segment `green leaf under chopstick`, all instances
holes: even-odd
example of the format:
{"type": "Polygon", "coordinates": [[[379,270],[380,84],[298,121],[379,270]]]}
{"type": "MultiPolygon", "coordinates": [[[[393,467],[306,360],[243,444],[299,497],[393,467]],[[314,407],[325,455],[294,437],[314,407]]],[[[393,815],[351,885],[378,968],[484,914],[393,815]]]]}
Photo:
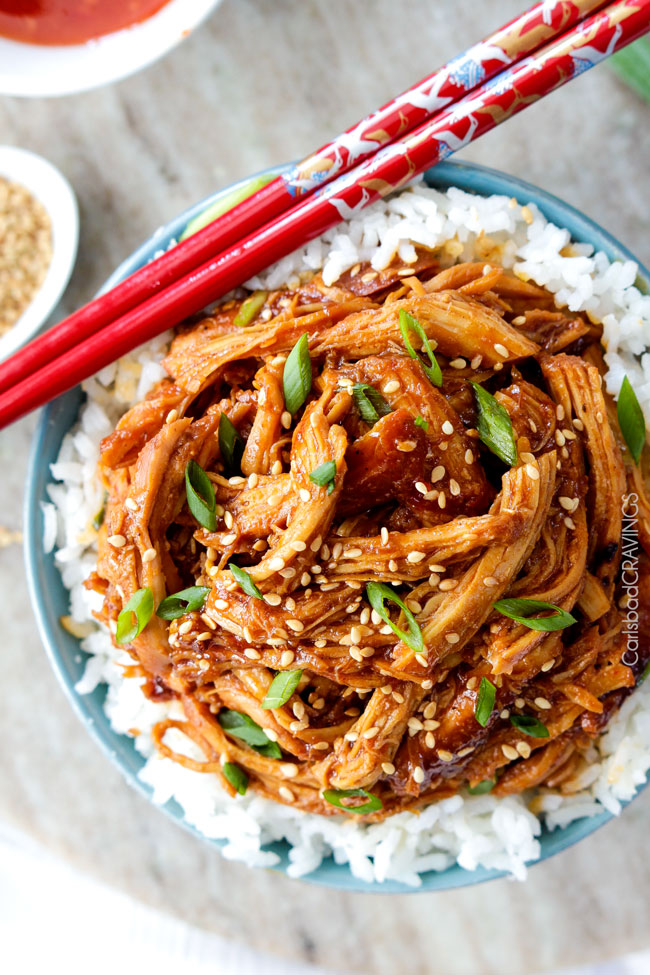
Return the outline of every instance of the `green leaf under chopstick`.
{"type": "Polygon", "coordinates": [[[327,494],[333,493],[336,474],[337,470],[335,461],[327,461],[310,473],[309,478],[311,481],[319,486],[327,487],[327,494]]]}
{"type": "Polygon", "coordinates": [[[298,685],[302,676],[303,671],[300,669],[296,670],[288,671],[278,673],[273,680],[265,697],[262,703],[262,708],[267,709],[276,709],[281,707],[290,699],[298,685]]]}
{"type": "Polygon", "coordinates": [[[265,174],[251,178],[240,186],[223,195],[196,217],[189,222],[179,238],[180,242],[191,236],[259,190],[275,178],[275,174],[265,174]]]}
{"type": "Polygon", "coordinates": [[[476,701],[475,710],[475,716],[476,720],[482,727],[486,726],[494,708],[496,697],[496,688],[486,677],[482,677],[476,701]]]}
{"type": "Polygon", "coordinates": [[[209,531],[215,531],[217,522],[216,517],[216,501],[213,487],[211,482],[203,468],[193,460],[189,460],[185,473],[186,492],[188,506],[192,514],[201,525],[209,531]]]}
{"type": "Polygon", "coordinates": [[[140,635],[152,617],[154,609],[154,602],[152,590],[148,587],[137,590],[130,598],[118,616],[115,640],[118,645],[129,644],[140,635]]]}
{"type": "Polygon", "coordinates": [[[380,418],[387,415],[392,412],[391,408],[384,398],[372,385],[358,383],[353,385],[352,390],[353,399],[356,407],[362,419],[372,427],[380,418]]]}
{"type": "Polygon", "coordinates": [[[534,738],[545,738],[549,737],[549,732],[545,725],[532,715],[510,715],[510,723],[518,730],[534,738]]]}
{"type": "Polygon", "coordinates": [[[361,814],[368,814],[380,810],[383,806],[381,799],[372,793],[362,788],[356,789],[338,790],[324,790],[323,797],[327,802],[348,813],[361,814]],[[342,800],[348,798],[355,798],[362,797],[366,799],[365,803],[355,806],[343,804],[342,800]]]}
{"type": "Polygon", "coordinates": [[[617,403],[617,414],[619,427],[636,465],[639,463],[646,437],[645,418],[634,390],[626,375],[622,383],[617,403]]]}
{"type": "Polygon", "coordinates": [[[210,591],[208,587],[190,587],[168,596],[160,603],[155,613],[160,619],[171,620],[177,619],[188,613],[201,610],[210,591]]]}
{"type": "Polygon", "coordinates": [[[228,762],[223,765],[222,770],[224,776],[229,783],[241,795],[245,795],[248,787],[249,778],[245,771],[237,765],[233,763],[228,762]]]}
{"type": "Polygon", "coordinates": [[[650,38],[640,38],[639,40],[613,55],[610,59],[610,64],[614,71],[632,88],[643,98],[650,102],[650,38]]]}
{"type": "Polygon", "coordinates": [[[471,382],[475,393],[478,412],[478,420],[477,427],[481,441],[498,457],[505,463],[512,467],[517,461],[517,448],[511,420],[507,411],[490,393],[477,383],[471,382]]]}
{"type": "Polygon", "coordinates": [[[262,594],[248,573],[234,563],[229,562],[227,566],[233,576],[240,587],[247,595],[262,600],[262,594]]]}
{"type": "Polygon", "coordinates": [[[495,780],[485,779],[478,783],[475,787],[468,786],[467,790],[470,795],[481,795],[489,793],[494,787],[496,783],[495,780]]]}
{"type": "Polygon", "coordinates": [[[424,647],[422,632],[412,613],[401,599],[395,593],[391,587],[379,582],[368,582],[366,588],[367,597],[372,607],[397,636],[415,653],[419,654],[423,653],[424,647]],[[395,604],[403,611],[409,628],[407,633],[400,629],[392,622],[388,613],[384,606],[385,601],[395,604]]]}
{"type": "Polygon", "coordinates": [[[515,621],[533,630],[549,632],[560,630],[576,623],[576,618],[570,613],[554,604],[545,601],[519,598],[509,598],[494,602],[493,607],[502,614],[515,621]],[[532,616],[532,613],[547,612],[551,611],[553,615],[540,617],[532,616]]]}
{"type": "Polygon", "coordinates": [[[265,291],[257,291],[245,299],[233,320],[233,324],[238,327],[246,327],[256,318],[259,312],[263,307],[269,293],[265,291]]]}
{"type": "Polygon", "coordinates": [[[437,387],[441,387],[443,382],[442,373],[428,338],[423,328],[415,318],[403,309],[399,309],[399,316],[400,331],[407,351],[410,357],[418,361],[431,382],[437,387]],[[416,332],[430,361],[428,366],[423,363],[411,343],[409,337],[409,331],[416,332]]]}
{"type": "Polygon", "coordinates": [[[241,471],[241,462],[245,445],[243,440],[227,415],[222,413],[219,420],[218,439],[221,458],[224,465],[226,476],[240,475],[241,471]]]}
{"type": "Polygon", "coordinates": [[[276,742],[272,742],[261,727],[252,719],[244,713],[229,709],[223,709],[218,716],[219,723],[224,730],[234,737],[240,739],[260,753],[270,757],[281,758],[281,751],[276,742]]]}
{"type": "Polygon", "coordinates": [[[306,400],[312,385],[312,370],[309,352],[309,335],[305,332],[292,349],[285,363],[283,373],[283,390],[286,409],[294,416],[306,400]]]}

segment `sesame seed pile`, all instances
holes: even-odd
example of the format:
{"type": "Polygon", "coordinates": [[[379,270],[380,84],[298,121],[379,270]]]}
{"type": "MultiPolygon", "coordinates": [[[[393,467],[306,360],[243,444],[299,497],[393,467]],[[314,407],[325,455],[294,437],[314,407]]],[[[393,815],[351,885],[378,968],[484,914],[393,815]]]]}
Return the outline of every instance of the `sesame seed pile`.
{"type": "Polygon", "coordinates": [[[233,795],[248,790],[323,815],[353,814],[371,821],[465,791],[517,793],[537,785],[567,785],[582,769],[584,755],[639,676],[646,660],[625,658],[620,565],[624,500],[636,475],[600,379],[600,328],[586,317],[556,308],[551,293],[485,261],[442,267],[435,255],[419,250],[413,265],[376,272],[364,264],[351,269],[332,288],[308,274],[290,290],[255,294],[255,314],[241,327],[243,301],[228,301],[209,317],[180,329],[164,364],[170,376],[124,417],[102,446],[101,471],[107,493],[96,572],[88,582],[104,598],[103,619],[146,677],[143,690],[150,698],[178,699],[186,719],[160,722],[153,737],[161,754],[219,779],[233,795]],[[181,731],[200,748],[204,761],[189,758],[171,747],[169,730],[181,731]]]}
{"type": "Polygon", "coordinates": [[[14,326],[33,299],[43,282],[52,259],[52,233],[50,217],[41,203],[25,187],[0,176],[0,336],[14,326]]]}

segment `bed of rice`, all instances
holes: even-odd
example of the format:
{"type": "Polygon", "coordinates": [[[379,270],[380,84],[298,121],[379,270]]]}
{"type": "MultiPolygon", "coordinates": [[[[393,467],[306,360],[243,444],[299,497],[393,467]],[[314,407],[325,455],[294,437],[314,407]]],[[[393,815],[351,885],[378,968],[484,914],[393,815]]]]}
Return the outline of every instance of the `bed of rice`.
{"type": "MultiPolygon", "coordinates": [[[[152,788],[154,801],[161,804],[173,798],[182,806],[187,821],[208,837],[225,839],[224,856],[258,866],[273,866],[278,857],[264,846],[280,838],[289,841],[290,876],[306,875],[330,855],[364,881],[397,880],[417,887],[422,872],[443,870],[455,862],[469,871],[479,866],[504,870],[523,880],[527,863],[539,857],[542,820],[552,830],[605,809],[616,814],[644,782],[650,763],[650,680],[629,697],[592,750],[591,761],[569,796],[545,792],[523,797],[457,796],[431,805],[419,814],[401,813],[375,825],[362,826],[350,816],[323,818],[249,794],[230,799],[212,776],[195,773],[155,754],[149,733],[153,724],[169,715],[180,717],[178,704],[153,703],[143,698],[137,678],[124,679],[119,663],[131,660],[123,651],[116,651],[107,631],[92,621],[92,611],[99,608],[99,598],[82,587],[96,558],[92,520],[103,502],[96,474],[99,442],[113,427],[118,418],[165,374],[160,363],[169,342],[169,333],[109,367],[85,384],[87,400],[75,429],[65,437],[49,489],[51,503],[43,504],[45,550],[52,550],[70,596],[70,621],[89,659],[77,693],[88,694],[102,681],[108,685],[105,709],[114,731],[122,735],[138,729],[135,745],[145,761],[139,777],[152,788]]],[[[322,269],[327,284],[360,261],[370,261],[376,270],[387,266],[396,253],[403,264],[415,260],[414,243],[439,249],[446,264],[475,258],[495,260],[556,293],[557,303],[585,312],[604,325],[608,390],[616,395],[624,374],[628,374],[650,423],[650,300],[634,286],[638,268],[631,262],[612,262],[588,245],[570,243],[569,232],[547,222],[534,205],[522,206],[503,196],[480,198],[453,188],[444,194],[418,184],[386,201],[382,201],[278,263],[249,284],[270,289],[295,282],[301,271],[322,269]]],[[[170,744],[191,754],[195,746],[177,732],[170,732],[170,744]]]]}

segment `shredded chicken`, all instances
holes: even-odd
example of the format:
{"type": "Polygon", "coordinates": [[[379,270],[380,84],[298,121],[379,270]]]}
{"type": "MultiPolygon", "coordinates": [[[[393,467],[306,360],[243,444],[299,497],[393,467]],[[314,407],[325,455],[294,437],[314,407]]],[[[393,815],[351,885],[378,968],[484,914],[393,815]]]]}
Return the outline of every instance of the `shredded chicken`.
{"type": "Polygon", "coordinates": [[[186,719],[160,722],[153,735],[160,753],[202,773],[217,775],[229,792],[248,787],[277,801],[329,816],[360,806],[367,822],[479,786],[501,796],[544,784],[570,791],[588,748],[640,677],[650,656],[648,611],[640,612],[639,653],[627,655],[621,573],[625,508],[632,496],[638,517],[640,604],[650,605],[650,510],[643,471],[630,460],[601,383],[600,329],[581,315],[556,308],[551,294],[495,265],[475,262],[444,268],[423,250],[407,276],[396,266],[379,273],[362,265],[328,288],[317,275],[293,291],[270,293],[247,327],[234,324],[242,301],[230,301],[210,316],[180,328],[165,362],[169,376],[122,418],[102,447],[101,472],[108,492],[97,569],[88,584],[105,597],[101,616],[115,635],[118,619],[133,595],[149,590],[155,604],[190,587],[201,587],[201,604],[169,620],[154,614],[127,647],[151,699],[178,699],[186,719]],[[473,381],[491,394],[508,419],[517,460],[506,464],[482,431],[473,381]],[[282,383],[288,354],[306,333],[313,378],[303,406],[288,413],[282,383]],[[502,599],[538,600],[575,618],[563,629],[534,629],[494,607],[502,599]],[[185,497],[189,461],[204,469],[214,495],[214,523],[198,522],[185,497]],[[221,455],[219,430],[224,415],[242,440],[239,459],[221,455]],[[382,408],[365,417],[358,399],[359,384],[373,389],[382,408]],[[174,749],[172,731],[192,739],[203,761],[174,749]],[[422,331],[410,333],[411,355],[400,328],[400,310],[414,317],[422,331]],[[389,588],[380,614],[366,586],[378,581],[389,588]],[[441,386],[433,384],[424,335],[443,373],[441,386]],[[268,706],[281,674],[293,679],[288,693],[268,706]],[[495,700],[479,706],[487,686],[495,700]],[[245,586],[229,567],[245,571],[245,586]]]}

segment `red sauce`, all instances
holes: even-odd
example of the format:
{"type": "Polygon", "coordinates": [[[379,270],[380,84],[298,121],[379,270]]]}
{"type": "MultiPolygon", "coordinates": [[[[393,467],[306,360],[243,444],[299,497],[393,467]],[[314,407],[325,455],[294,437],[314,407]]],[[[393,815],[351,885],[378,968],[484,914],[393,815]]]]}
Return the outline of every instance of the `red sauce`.
{"type": "Polygon", "coordinates": [[[163,7],[170,0],[0,0],[0,35],[22,42],[45,45],[78,44],[133,25],[146,19],[163,7]]]}

